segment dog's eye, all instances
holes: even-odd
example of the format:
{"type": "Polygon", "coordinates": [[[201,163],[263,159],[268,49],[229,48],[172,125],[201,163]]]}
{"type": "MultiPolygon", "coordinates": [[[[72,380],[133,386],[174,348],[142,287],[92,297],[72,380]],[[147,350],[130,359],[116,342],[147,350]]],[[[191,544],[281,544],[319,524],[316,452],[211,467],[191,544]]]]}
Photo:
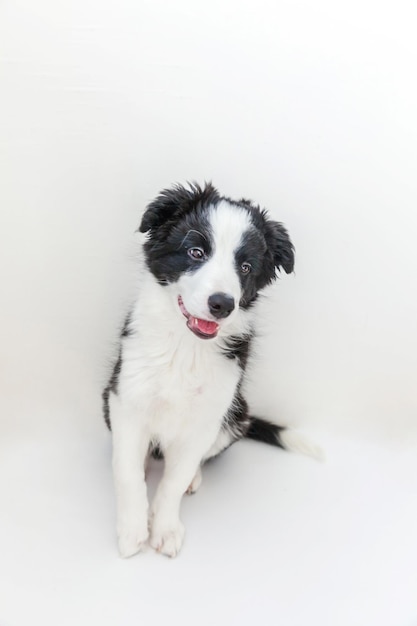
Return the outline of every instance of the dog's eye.
{"type": "Polygon", "coordinates": [[[191,248],[187,251],[189,256],[195,260],[199,261],[204,259],[205,255],[204,251],[200,248],[196,247],[192,248],[191,248]]]}
{"type": "Polygon", "coordinates": [[[241,264],[241,273],[244,274],[249,274],[252,268],[251,264],[246,262],[241,264]]]}

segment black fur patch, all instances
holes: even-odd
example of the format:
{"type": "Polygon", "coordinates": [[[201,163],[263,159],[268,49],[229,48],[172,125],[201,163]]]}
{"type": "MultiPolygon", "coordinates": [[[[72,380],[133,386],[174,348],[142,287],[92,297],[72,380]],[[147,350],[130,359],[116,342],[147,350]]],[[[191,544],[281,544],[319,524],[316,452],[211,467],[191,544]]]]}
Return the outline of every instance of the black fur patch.
{"type": "Polygon", "coordinates": [[[278,270],[281,268],[288,274],[294,270],[294,254],[295,250],[285,227],[280,223],[269,219],[267,211],[256,205],[247,199],[242,199],[238,201],[233,200],[227,197],[220,197],[231,204],[239,207],[247,209],[251,216],[252,221],[255,227],[264,235],[270,259],[278,270]]]}
{"type": "MultiPolygon", "coordinates": [[[[111,429],[111,425],[109,403],[109,398],[110,392],[117,394],[118,392],[118,382],[122,364],[122,345],[120,344],[118,357],[114,365],[112,373],[108,383],[102,394],[104,419],[110,431],[111,429]]],[[[131,314],[129,313],[126,318],[122,329],[120,335],[121,338],[125,338],[130,336],[134,333],[130,326],[131,318],[131,314]]]]}
{"type": "Polygon", "coordinates": [[[190,214],[186,214],[168,230],[164,228],[164,236],[150,236],[144,245],[146,261],[149,269],[162,286],[172,282],[176,282],[183,273],[197,271],[205,261],[209,259],[212,253],[212,235],[210,225],[207,218],[207,209],[201,207],[196,209],[190,214]],[[204,260],[196,260],[189,256],[188,250],[194,247],[201,248],[205,254],[204,260]]]}
{"type": "Polygon", "coordinates": [[[109,406],[109,398],[110,392],[117,394],[118,381],[121,369],[122,363],[122,354],[120,349],[118,358],[114,366],[113,371],[108,384],[104,390],[102,394],[103,404],[103,409],[104,419],[107,426],[111,431],[110,409],[109,406]]]}
{"type": "Polygon", "coordinates": [[[221,199],[217,190],[213,187],[211,183],[206,183],[203,189],[196,183],[190,183],[188,189],[183,186],[178,184],[169,189],[163,190],[148,206],[143,216],[139,230],[143,233],[148,232],[151,239],[159,230],[159,236],[164,239],[173,225],[195,210],[217,204],[221,199]]]}
{"type": "Polygon", "coordinates": [[[133,330],[130,326],[131,318],[131,314],[129,313],[126,318],[121,332],[121,336],[122,338],[130,336],[133,334],[133,330]]]}
{"type": "Polygon", "coordinates": [[[244,370],[245,371],[247,363],[249,357],[250,349],[251,336],[247,335],[241,336],[233,336],[226,339],[225,342],[226,347],[224,349],[224,353],[227,358],[232,359],[237,359],[243,374],[244,370]]]}
{"type": "Polygon", "coordinates": [[[242,291],[240,303],[240,307],[245,309],[251,306],[257,298],[259,290],[263,288],[275,278],[275,267],[270,268],[270,263],[266,262],[267,250],[265,239],[261,231],[254,228],[245,234],[241,245],[235,254],[236,270],[239,274],[242,291]],[[250,263],[251,269],[248,274],[242,274],[241,267],[243,263],[250,263]]]}
{"type": "Polygon", "coordinates": [[[223,427],[228,433],[232,435],[234,441],[235,441],[245,436],[250,426],[251,420],[248,409],[248,405],[240,390],[240,386],[238,386],[233,402],[226,415],[223,423],[223,427]]]}
{"type": "Polygon", "coordinates": [[[245,435],[248,438],[285,449],[285,447],[280,437],[281,432],[285,431],[285,427],[279,426],[262,419],[252,416],[251,418],[250,425],[245,435]]]}

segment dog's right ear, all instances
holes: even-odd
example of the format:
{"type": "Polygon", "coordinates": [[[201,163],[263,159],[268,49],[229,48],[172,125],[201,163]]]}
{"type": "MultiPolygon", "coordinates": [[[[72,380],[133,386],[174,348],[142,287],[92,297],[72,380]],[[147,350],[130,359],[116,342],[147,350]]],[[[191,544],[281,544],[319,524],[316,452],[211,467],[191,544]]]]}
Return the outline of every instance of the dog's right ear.
{"type": "Polygon", "coordinates": [[[139,229],[140,232],[145,233],[149,231],[154,231],[174,217],[176,219],[188,213],[199,204],[206,202],[214,202],[219,199],[219,195],[216,189],[208,182],[202,189],[197,183],[191,183],[188,189],[183,186],[178,184],[169,189],[163,190],[147,207],[142,219],[139,229]]]}
{"type": "Polygon", "coordinates": [[[189,201],[187,189],[180,185],[176,185],[174,188],[163,190],[147,207],[142,219],[139,229],[140,232],[144,233],[150,230],[155,230],[179,212],[185,201],[189,201]]]}

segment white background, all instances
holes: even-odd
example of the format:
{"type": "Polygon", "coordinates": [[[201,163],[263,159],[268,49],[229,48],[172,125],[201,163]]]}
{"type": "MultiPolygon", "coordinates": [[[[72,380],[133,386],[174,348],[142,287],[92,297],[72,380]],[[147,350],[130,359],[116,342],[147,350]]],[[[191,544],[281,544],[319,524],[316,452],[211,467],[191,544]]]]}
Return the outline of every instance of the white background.
{"type": "Polygon", "coordinates": [[[253,623],[260,611],[269,623],[298,624],[417,624],[412,580],[417,557],[415,461],[410,448],[417,441],[417,244],[417,101],[416,78],[417,49],[412,2],[249,1],[141,0],[3,1],[0,8],[0,183],[1,415],[4,540],[2,574],[9,586],[3,602],[5,626],[24,623],[33,600],[40,622],[65,624],[50,607],[73,606],[68,623],[90,624],[106,615],[112,624],[137,623],[147,580],[145,612],[157,603],[169,611],[180,597],[191,606],[184,621],[215,620],[214,605],[229,618],[253,623]],[[117,560],[114,542],[109,443],[100,418],[100,392],[134,273],[132,238],[145,204],[170,183],[207,179],[227,195],[253,198],[288,226],[297,250],[296,276],[282,278],[265,304],[265,321],[249,394],[254,409],[275,420],[319,433],[328,444],[328,464],[318,469],[307,461],[245,443],[220,462],[228,474],[212,468],[200,494],[186,505],[194,537],[174,564],[150,554],[125,563],[117,560]],[[75,575],[78,569],[92,578],[88,594],[75,575]],[[312,529],[301,532],[291,515],[312,521],[312,529]],[[76,509],[80,526],[75,533],[70,512],[76,509]],[[205,595],[201,601],[195,588],[200,577],[205,595]],[[129,581],[118,598],[119,581],[129,581]],[[83,525],[98,535],[81,534],[83,525]],[[333,520],[329,534],[322,521],[333,520]],[[66,543],[62,561],[58,543],[66,543]],[[46,557],[41,576],[36,568],[46,557]],[[226,508],[233,493],[233,511],[226,508]]]}

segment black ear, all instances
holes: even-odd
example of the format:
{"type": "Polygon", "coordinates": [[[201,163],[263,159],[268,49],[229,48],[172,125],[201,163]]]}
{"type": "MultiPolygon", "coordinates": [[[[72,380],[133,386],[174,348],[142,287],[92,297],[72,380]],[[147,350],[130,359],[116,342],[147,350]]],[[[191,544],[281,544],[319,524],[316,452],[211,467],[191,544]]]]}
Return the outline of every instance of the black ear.
{"type": "Polygon", "coordinates": [[[272,253],[275,266],[279,271],[281,267],[287,274],[293,272],[295,260],[294,255],[294,248],[287,231],[281,223],[270,220],[266,220],[266,227],[265,238],[269,251],[272,253]]]}
{"type": "Polygon", "coordinates": [[[150,231],[154,231],[174,217],[176,219],[190,212],[198,205],[204,203],[216,203],[220,197],[217,191],[210,183],[206,183],[203,189],[197,183],[191,183],[188,188],[178,184],[169,189],[163,190],[147,207],[138,230],[143,233],[150,231]]]}

